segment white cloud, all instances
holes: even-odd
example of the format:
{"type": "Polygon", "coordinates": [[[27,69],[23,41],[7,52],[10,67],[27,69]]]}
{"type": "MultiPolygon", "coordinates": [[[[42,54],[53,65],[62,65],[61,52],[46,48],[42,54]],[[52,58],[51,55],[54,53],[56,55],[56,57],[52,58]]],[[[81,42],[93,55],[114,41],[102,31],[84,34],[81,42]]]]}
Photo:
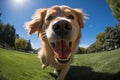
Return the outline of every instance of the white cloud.
{"type": "Polygon", "coordinates": [[[88,48],[89,46],[90,45],[83,44],[79,44],[80,47],[88,48]]]}

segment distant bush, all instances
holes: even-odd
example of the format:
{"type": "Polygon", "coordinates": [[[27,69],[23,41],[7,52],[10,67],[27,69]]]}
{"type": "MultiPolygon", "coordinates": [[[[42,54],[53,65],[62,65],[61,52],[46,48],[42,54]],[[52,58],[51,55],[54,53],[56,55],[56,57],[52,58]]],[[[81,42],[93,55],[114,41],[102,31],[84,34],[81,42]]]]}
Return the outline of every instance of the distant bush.
{"type": "Polygon", "coordinates": [[[98,52],[108,50],[113,50],[117,48],[120,48],[120,24],[118,24],[114,27],[109,27],[111,26],[106,27],[105,31],[100,33],[96,36],[96,41],[87,48],[87,52],[98,52]]]}
{"type": "Polygon", "coordinates": [[[15,48],[18,49],[29,51],[32,51],[31,43],[30,40],[28,41],[23,38],[19,38],[15,40],[15,48]]]}

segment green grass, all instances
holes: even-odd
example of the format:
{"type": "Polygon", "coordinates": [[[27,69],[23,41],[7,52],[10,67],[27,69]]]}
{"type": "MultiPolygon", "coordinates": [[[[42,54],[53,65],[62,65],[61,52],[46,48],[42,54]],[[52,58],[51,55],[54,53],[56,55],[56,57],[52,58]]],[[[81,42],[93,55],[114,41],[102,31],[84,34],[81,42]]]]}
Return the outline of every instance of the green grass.
{"type": "MultiPolygon", "coordinates": [[[[75,55],[74,62],[73,62],[69,71],[65,79],[66,80],[120,80],[120,49],[115,50],[106,52],[98,53],[89,54],[75,55]]],[[[38,59],[36,54],[30,54],[22,52],[20,52],[12,50],[8,50],[0,48],[0,80],[56,80],[57,75],[52,74],[54,68],[48,67],[44,70],[41,69],[41,64],[38,59]]]]}

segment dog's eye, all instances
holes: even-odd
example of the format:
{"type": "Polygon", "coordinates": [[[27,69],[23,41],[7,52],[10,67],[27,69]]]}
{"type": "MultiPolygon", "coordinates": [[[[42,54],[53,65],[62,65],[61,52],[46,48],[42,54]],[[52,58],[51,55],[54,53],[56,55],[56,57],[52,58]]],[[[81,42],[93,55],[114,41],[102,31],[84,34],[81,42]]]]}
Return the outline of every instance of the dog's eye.
{"type": "Polygon", "coordinates": [[[74,16],[73,15],[69,15],[68,17],[67,15],[67,18],[73,20],[74,18],[74,16]]]}
{"type": "Polygon", "coordinates": [[[45,19],[49,21],[51,20],[55,17],[51,15],[47,17],[49,18],[45,19]]]}

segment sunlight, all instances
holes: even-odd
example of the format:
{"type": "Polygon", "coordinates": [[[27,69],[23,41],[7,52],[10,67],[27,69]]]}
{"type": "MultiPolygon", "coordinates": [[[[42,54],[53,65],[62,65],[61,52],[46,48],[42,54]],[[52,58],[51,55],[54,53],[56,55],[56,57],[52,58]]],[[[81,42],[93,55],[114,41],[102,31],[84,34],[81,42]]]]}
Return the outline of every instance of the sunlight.
{"type": "Polygon", "coordinates": [[[28,0],[13,0],[16,5],[21,5],[25,4],[28,0]]]}
{"type": "Polygon", "coordinates": [[[23,3],[25,1],[23,0],[15,0],[16,3],[23,3]]]}

